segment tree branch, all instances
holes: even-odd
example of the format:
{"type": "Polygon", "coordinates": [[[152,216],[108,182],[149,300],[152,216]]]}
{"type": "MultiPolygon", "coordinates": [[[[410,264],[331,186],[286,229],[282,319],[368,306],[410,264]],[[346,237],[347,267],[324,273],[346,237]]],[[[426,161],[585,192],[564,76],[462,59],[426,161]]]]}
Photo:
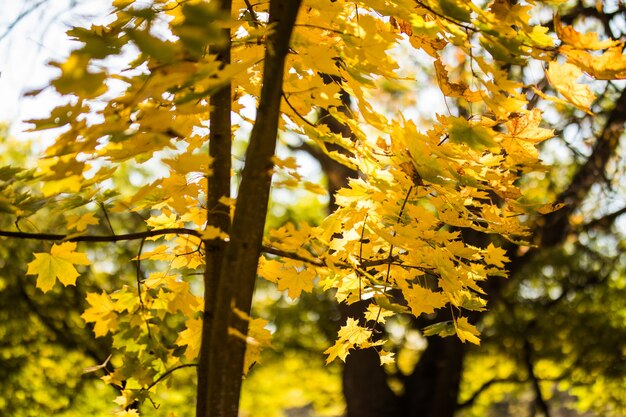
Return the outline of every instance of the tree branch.
{"type": "Polygon", "coordinates": [[[495,384],[504,383],[522,383],[527,382],[518,378],[492,378],[486,382],[473,393],[468,399],[457,405],[456,409],[459,410],[471,406],[480,395],[490,387],[495,384]]]}
{"type": "Polygon", "coordinates": [[[194,363],[190,364],[184,364],[176,366],[166,371],[162,374],[148,386],[145,390],[148,391],[161,381],[167,377],[175,371],[183,368],[192,367],[196,367],[199,365],[197,364],[194,363]]]}
{"type": "Polygon", "coordinates": [[[592,229],[601,228],[607,228],[613,224],[617,218],[626,213],[626,207],[625,207],[599,218],[597,218],[579,227],[578,230],[583,231],[587,231],[592,229]]]}
{"type": "MultiPolygon", "coordinates": [[[[172,234],[179,235],[188,235],[202,238],[201,232],[197,230],[184,228],[166,228],[126,234],[114,235],[79,235],[75,236],[68,234],[35,233],[8,231],[0,230],[0,237],[5,237],[29,240],[52,241],[79,242],[90,242],[95,243],[140,240],[144,240],[150,237],[172,234]]],[[[302,256],[296,253],[283,250],[269,246],[263,245],[261,248],[261,252],[268,254],[291,259],[307,263],[312,265],[322,267],[329,265],[321,259],[313,259],[302,256]]],[[[395,256],[390,258],[376,259],[362,262],[358,267],[365,268],[388,264],[404,266],[396,261],[399,259],[395,256]]],[[[343,268],[354,268],[354,266],[348,263],[337,263],[333,265],[343,268]]]]}
{"type": "Polygon", "coordinates": [[[603,176],[604,171],[608,162],[615,153],[621,136],[624,132],[624,125],[626,121],[626,89],[624,89],[609,116],[603,130],[597,139],[591,155],[585,163],[574,176],[568,187],[560,194],[557,200],[567,205],[563,208],[545,216],[545,222],[540,231],[542,247],[555,245],[562,241],[570,231],[569,217],[580,205],[589,192],[592,186],[598,182],[603,176]]]}
{"type": "Polygon", "coordinates": [[[528,339],[524,339],[524,363],[535,394],[535,402],[542,412],[545,417],[549,417],[551,416],[549,407],[543,395],[539,384],[539,380],[536,375],[534,371],[534,367],[532,362],[531,353],[532,348],[528,339]]]}
{"type": "Polygon", "coordinates": [[[39,233],[16,232],[0,230],[0,237],[7,237],[21,239],[48,241],[86,242],[113,242],[135,240],[145,239],[151,237],[173,234],[178,235],[189,235],[198,237],[202,236],[201,232],[197,230],[184,228],[165,228],[133,233],[116,235],[81,235],[61,234],[39,233]]]}

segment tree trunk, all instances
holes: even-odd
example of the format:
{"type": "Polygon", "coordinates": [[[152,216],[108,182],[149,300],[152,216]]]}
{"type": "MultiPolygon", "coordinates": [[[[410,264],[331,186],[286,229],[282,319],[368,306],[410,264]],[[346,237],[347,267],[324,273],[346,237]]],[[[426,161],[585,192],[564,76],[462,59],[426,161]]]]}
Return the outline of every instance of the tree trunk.
{"type": "MultiPolygon", "coordinates": [[[[211,108],[210,115],[209,153],[213,161],[211,166],[212,174],[208,179],[207,202],[207,224],[228,233],[230,228],[229,208],[220,202],[220,198],[230,196],[231,146],[231,83],[229,83],[210,97],[211,108]]],[[[209,364],[210,349],[217,344],[211,338],[211,331],[215,314],[215,300],[220,281],[220,272],[226,244],[222,239],[204,240],[205,256],[204,287],[204,302],[202,335],[197,374],[197,394],[196,417],[204,417],[208,415],[210,392],[216,388],[209,383],[209,364]]],[[[222,67],[230,64],[231,57],[230,48],[230,29],[226,28],[221,31],[225,41],[223,45],[210,47],[209,54],[215,54],[222,67]]],[[[232,4],[232,0],[220,0],[220,9],[230,16],[232,4]]]]}
{"type": "Polygon", "coordinates": [[[456,409],[462,371],[464,352],[464,346],[457,337],[442,338],[438,337],[429,337],[428,345],[421,357],[413,373],[406,378],[404,395],[402,399],[402,412],[397,416],[418,417],[453,417],[456,409]]]}
{"type": "Polygon", "coordinates": [[[265,57],[265,64],[260,102],[246,155],[246,162],[242,175],[229,242],[221,266],[215,302],[214,316],[209,340],[213,342],[209,348],[207,364],[208,396],[208,406],[203,417],[237,417],[246,342],[232,333],[247,334],[248,322],[234,313],[234,308],[249,315],[260,253],[270,190],[273,165],[272,159],[276,144],[285,60],[288,50],[290,38],[301,0],[271,0],[269,12],[269,24],[275,26],[275,30],[268,36],[265,57]]]}
{"type": "MultiPolygon", "coordinates": [[[[347,417],[390,417],[399,416],[399,410],[397,398],[387,384],[388,375],[385,370],[380,364],[380,359],[375,347],[361,350],[352,350],[346,359],[343,374],[343,390],[347,408],[347,417]]],[[[340,309],[343,323],[348,317],[361,318],[370,301],[363,301],[349,305],[341,304],[340,309]]]]}

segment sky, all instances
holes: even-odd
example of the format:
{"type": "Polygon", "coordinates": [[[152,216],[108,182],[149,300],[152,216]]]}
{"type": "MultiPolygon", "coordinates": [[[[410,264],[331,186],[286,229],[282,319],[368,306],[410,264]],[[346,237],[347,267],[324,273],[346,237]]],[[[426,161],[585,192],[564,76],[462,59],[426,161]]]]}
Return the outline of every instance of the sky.
{"type": "Polygon", "coordinates": [[[45,87],[51,79],[58,75],[58,70],[46,64],[51,61],[62,61],[77,44],[69,39],[65,32],[73,25],[88,26],[97,18],[106,18],[108,1],[96,0],[0,0],[0,96],[0,123],[9,123],[11,135],[20,138],[42,137],[48,134],[39,132],[35,134],[24,132],[30,127],[23,120],[44,117],[53,108],[61,102],[61,98],[49,88],[36,97],[24,97],[24,93],[45,87]]]}

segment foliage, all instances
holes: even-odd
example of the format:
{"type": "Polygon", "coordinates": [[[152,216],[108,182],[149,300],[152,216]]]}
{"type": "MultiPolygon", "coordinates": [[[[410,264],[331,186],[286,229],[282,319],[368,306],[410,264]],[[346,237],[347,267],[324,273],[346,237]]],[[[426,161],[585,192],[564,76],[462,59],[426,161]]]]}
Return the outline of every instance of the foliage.
{"type": "Polygon", "coordinates": [[[53,63],[61,72],[50,84],[68,99],[46,118],[31,121],[36,131],[60,127],[61,133],[30,172],[9,166],[0,170],[4,224],[15,223],[17,231],[3,229],[1,236],[51,242],[34,252],[26,273],[37,276],[35,285],[43,291],[57,291],[55,284],[76,285],[79,271],[97,259],[83,243],[139,241],[138,254],[127,257],[136,267],[120,274],[120,285],[87,293],[83,317],[98,337],[111,337],[112,360],[102,380],[119,390],[119,415],[133,415],[139,404],[157,397],[165,380],[186,368],[198,367],[198,415],[236,415],[242,373],[261,360],[260,351],[271,343],[265,320],[250,317],[252,295],[257,274],[294,299],[318,286],[335,292],[336,301],[350,305],[368,300],[370,307],[364,317],[348,317],[326,351],[329,361],[346,358],[353,349],[376,348],[381,364],[392,363],[394,356],[377,330],[388,316],[428,317],[443,310],[449,316],[424,328],[424,335],[456,336],[463,342],[480,343],[475,313],[485,310],[487,280],[504,276],[511,253],[505,245],[532,245],[532,231],[558,207],[540,195],[522,192],[523,175],[542,171],[537,146],[554,135],[534,102],[540,98],[593,115],[594,91],[579,79],[584,75],[600,80],[623,78],[626,68],[621,42],[602,39],[554,19],[553,30],[530,19],[542,2],[491,1],[486,7],[478,2],[440,1],[274,1],[253,5],[246,1],[152,1],[115,0],[110,23],[68,31],[80,45],[64,62],[53,63]],[[324,190],[304,178],[295,158],[274,156],[277,140],[286,145],[291,135],[360,173],[333,196],[337,208],[318,224],[290,222],[264,230],[272,175],[274,189],[318,194],[324,190]],[[381,81],[400,81],[404,63],[393,51],[406,44],[426,54],[441,94],[457,106],[423,124],[399,114],[384,114],[373,105],[381,81]],[[554,91],[515,80],[509,69],[539,62],[554,91]],[[124,175],[137,165],[155,169],[154,178],[129,191],[124,175]],[[232,135],[248,143],[240,173],[231,173],[232,135]],[[142,229],[116,232],[109,217],[123,219],[142,216],[142,229]],[[323,117],[315,117],[320,108],[351,133],[347,135],[334,131],[323,117]],[[459,63],[470,69],[471,83],[453,73],[459,63]],[[106,67],[112,57],[128,62],[121,72],[106,67]],[[466,237],[472,233],[491,238],[475,243],[466,237]],[[251,117],[250,101],[258,104],[256,116],[251,117]],[[343,94],[353,97],[352,105],[346,108],[343,94]],[[53,215],[55,225],[39,220],[53,215]],[[41,182],[40,194],[28,191],[41,182]],[[39,224],[56,233],[43,233],[39,224]]]}

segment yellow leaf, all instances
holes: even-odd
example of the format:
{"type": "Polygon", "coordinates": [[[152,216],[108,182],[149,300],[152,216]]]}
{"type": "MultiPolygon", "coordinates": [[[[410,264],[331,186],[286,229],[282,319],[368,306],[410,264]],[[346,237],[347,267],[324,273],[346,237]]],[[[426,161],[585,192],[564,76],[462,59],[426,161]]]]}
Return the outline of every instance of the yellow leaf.
{"type": "Polygon", "coordinates": [[[587,111],[595,99],[595,95],[587,85],[580,84],[577,81],[583,74],[580,68],[575,65],[568,63],[562,65],[555,61],[550,63],[546,74],[550,82],[559,93],[563,95],[566,99],[580,109],[587,111]]]}
{"type": "Polygon", "coordinates": [[[44,196],[48,197],[56,194],[65,192],[70,193],[76,193],[81,189],[81,185],[83,180],[82,176],[77,175],[73,175],[60,180],[48,180],[43,182],[42,189],[44,196]]]}
{"type": "Polygon", "coordinates": [[[216,227],[209,225],[207,225],[205,229],[202,233],[202,240],[210,240],[217,239],[224,240],[228,239],[228,234],[224,232],[220,229],[216,227]]]}
{"type": "Polygon", "coordinates": [[[99,224],[99,220],[95,216],[93,213],[89,212],[81,216],[77,215],[68,216],[67,220],[69,221],[67,225],[68,229],[74,229],[79,232],[86,230],[89,225],[95,225],[99,224]]]}
{"type": "Polygon", "coordinates": [[[475,91],[471,91],[467,85],[463,83],[453,83],[449,81],[448,73],[443,64],[438,58],[434,63],[437,80],[443,94],[449,97],[463,97],[469,102],[479,102],[482,98],[480,92],[475,91]]]}
{"type": "Polygon", "coordinates": [[[555,136],[553,130],[541,128],[539,126],[542,118],[540,110],[535,108],[532,111],[517,117],[512,117],[505,123],[510,134],[516,138],[525,140],[533,143],[537,143],[555,136]]]}
{"type": "Polygon", "coordinates": [[[362,345],[367,344],[373,331],[359,325],[357,320],[348,317],[346,325],[342,326],[338,333],[339,338],[333,346],[327,349],[324,353],[328,355],[326,362],[328,364],[338,357],[344,362],[349,350],[355,346],[359,347],[362,345]]]}
{"type": "Polygon", "coordinates": [[[87,301],[91,307],[86,310],[80,317],[88,323],[94,323],[94,333],[97,338],[105,335],[114,329],[116,324],[116,319],[115,306],[108,294],[104,293],[100,294],[94,293],[87,293],[87,301]]]}
{"type": "Polygon", "coordinates": [[[268,321],[263,319],[253,319],[249,321],[248,335],[245,341],[247,342],[244,360],[244,367],[243,372],[245,376],[255,363],[261,363],[261,350],[271,346],[271,332],[264,327],[268,324],[268,321]]]}
{"type": "Polygon", "coordinates": [[[352,318],[348,318],[345,326],[342,326],[338,333],[340,338],[349,342],[355,344],[359,345],[368,340],[371,335],[372,331],[359,325],[357,320],[352,318]]]}
{"type": "Polygon", "coordinates": [[[385,309],[375,304],[370,304],[368,307],[366,312],[364,316],[367,321],[373,321],[385,324],[386,318],[394,315],[394,312],[385,309]]]}
{"type": "Polygon", "coordinates": [[[504,249],[497,247],[490,243],[484,253],[484,259],[486,263],[490,265],[494,265],[500,267],[505,267],[504,262],[508,262],[509,258],[506,256],[506,252],[504,249]]]}
{"type": "Polygon", "coordinates": [[[467,341],[474,344],[480,345],[479,332],[476,327],[469,323],[466,317],[461,317],[454,321],[455,328],[458,338],[464,343],[467,341]]]}
{"type": "Polygon", "coordinates": [[[27,274],[32,275],[37,275],[37,287],[46,292],[52,288],[57,278],[65,285],[74,285],[79,274],[73,265],[90,265],[89,260],[85,254],[75,252],[76,242],[65,242],[60,244],[54,244],[50,254],[46,253],[35,253],[35,259],[28,264],[27,274]]]}
{"type": "Polygon", "coordinates": [[[168,302],[168,311],[172,312],[181,311],[186,316],[191,316],[202,308],[202,305],[199,298],[191,293],[189,283],[184,281],[175,281],[173,280],[169,283],[168,288],[171,292],[168,293],[166,297],[168,302]]]}
{"type": "Polygon", "coordinates": [[[559,15],[555,15],[554,21],[554,25],[557,36],[565,43],[577,49],[598,50],[607,49],[619,45],[620,42],[609,39],[601,41],[597,33],[593,32],[583,34],[578,32],[571,26],[562,25],[559,15]]]}
{"type": "Polygon", "coordinates": [[[89,70],[90,58],[88,55],[73,52],[64,63],[51,63],[61,69],[62,75],[51,82],[60,94],[74,94],[84,98],[93,98],[98,96],[107,91],[107,84],[105,83],[106,75],[104,72],[93,72],[89,70]]]}
{"type": "Polygon", "coordinates": [[[201,154],[182,154],[173,159],[164,159],[163,162],[167,164],[172,170],[179,174],[184,175],[191,172],[200,172],[209,176],[211,172],[210,170],[211,158],[209,155],[203,153],[201,154]]]}
{"type": "Polygon", "coordinates": [[[312,268],[305,268],[299,271],[292,267],[284,268],[278,282],[278,291],[287,290],[290,298],[295,299],[299,297],[302,291],[311,292],[313,288],[313,282],[316,276],[316,271],[312,268]]]}
{"type": "Polygon", "coordinates": [[[396,282],[404,297],[411,311],[411,313],[417,317],[423,313],[430,314],[434,312],[434,310],[445,306],[447,298],[442,292],[434,292],[421,286],[416,283],[411,283],[406,279],[396,278],[396,282]]]}
{"type": "Polygon", "coordinates": [[[380,361],[381,365],[390,364],[396,363],[395,362],[395,353],[382,350],[379,353],[380,361]]]}
{"type": "Polygon", "coordinates": [[[187,346],[185,352],[185,357],[189,360],[194,360],[198,356],[200,347],[202,330],[202,319],[197,319],[188,319],[186,323],[186,329],[179,333],[178,337],[175,343],[179,346],[187,346]]]}
{"type": "Polygon", "coordinates": [[[134,0],[114,0],[112,4],[113,7],[122,8],[126,7],[131,4],[134,3],[134,0]]]}
{"type": "Polygon", "coordinates": [[[326,360],[326,364],[328,364],[334,360],[334,359],[339,358],[345,362],[348,352],[352,345],[343,340],[337,340],[335,344],[323,352],[329,356],[326,360]]]}
{"type": "Polygon", "coordinates": [[[626,55],[623,54],[621,45],[610,48],[600,55],[593,55],[586,51],[576,49],[566,46],[560,48],[561,53],[567,57],[569,61],[579,66],[585,72],[595,78],[603,80],[620,79],[626,78],[626,55]]]}

